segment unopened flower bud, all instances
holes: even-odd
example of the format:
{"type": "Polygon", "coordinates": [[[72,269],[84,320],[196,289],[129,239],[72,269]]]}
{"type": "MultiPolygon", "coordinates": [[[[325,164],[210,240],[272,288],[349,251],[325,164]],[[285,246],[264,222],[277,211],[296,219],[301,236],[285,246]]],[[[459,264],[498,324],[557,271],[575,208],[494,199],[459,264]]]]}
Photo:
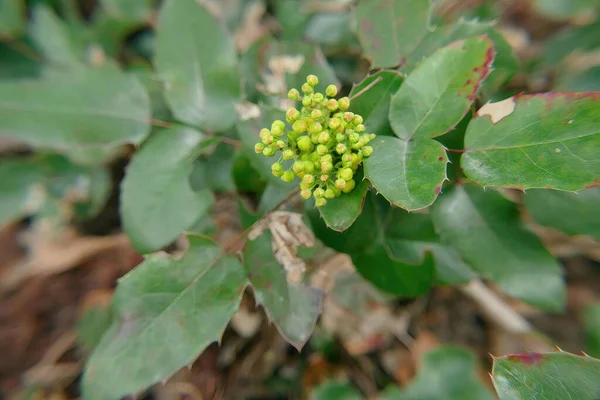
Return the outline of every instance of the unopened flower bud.
{"type": "Polygon", "coordinates": [[[312,196],[312,191],[309,189],[305,189],[300,192],[300,193],[303,198],[307,200],[311,198],[312,196]]]}
{"type": "Polygon", "coordinates": [[[272,147],[268,146],[266,146],[263,150],[263,155],[270,157],[275,155],[275,151],[272,147]]]}
{"type": "Polygon", "coordinates": [[[285,160],[290,160],[294,157],[294,153],[292,150],[288,149],[286,150],[284,150],[282,154],[282,158],[285,160]]]}
{"type": "Polygon", "coordinates": [[[311,139],[307,136],[303,136],[298,139],[297,143],[298,147],[301,151],[307,152],[311,150],[313,146],[311,139]]]}
{"type": "Polygon", "coordinates": [[[325,193],[325,191],[321,188],[316,188],[313,193],[313,195],[316,199],[324,197],[325,193]]]}
{"type": "Polygon", "coordinates": [[[307,126],[307,122],[304,120],[298,120],[294,122],[292,126],[293,131],[299,134],[306,132],[307,126]]]}
{"type": "Polygon", "coordinates": [[[324,174],[320,175],[320,180],[323,182],[327,182],[329,178],[329,175],[327,174],[324,174]]]}
{"type": "Polygon", "coordinates": [[[350,105],[350,101],[348,97],[344,97],[338,100],[338,106],[340,110],[345,111],[349,109],[350,105]]]}
{"type": "Polygon", "coordinates": [[[290,131],[288,131],[287,136],[288,140],[291,141],[296,141],[298,136],[298,134],[292,130],[290,131]]]}
{"type": "Polygon", "coordinates": [[[364,146],[364,142],[361,138],[360,140],[352,145],[352,148],[356,150],[360,149],[364,146]]]}
{"type": "Polygon", "coordinates": [[[313,92],[314,90],[312,86],[311,87],[308,83],[304,83],[301,88],[302,92],[306,94],[314,93],[313,92]]]}
{"type": "Polygon", "coordinates": [[[285,171],[281,177],[281,179],[285,182],[291,182],[294,180],[294,176],[293,172],[288,170],[289,171],[285,171]]]}
{"type": "Polygon", "coordinates": [[[341,190],[343,190],[346,186],[346,181],[343,179],[340,178],[335,181],[335,187],[341,190]]]}
{"type": "Polygon", "coordinates": [[[274,171],[282,171],[283,169],[283,167],[281,163],[280,162],[276,162],[271,165],[271,170],[274,171]]]}
{"type": "Polygon", "coordinates": [[[318,207],[322,207],[326,205],[327,204],[327,200],[324,198],[317,198],[315,201],[315,205],[318,207]]]}
{"type": "Polygon", "coordinates": [[[330,173],[333,168],[333,167],[332,163],[328,162],[322,162],[321,165],[321,171],[324,173],[330,173]]]}
{"type": "Polygon", "coordinates": [[[257,154],[261,154],[263,151],[265,147],[263,143],[256,143],[254,147],[255,153],[257,154]]]}
{"type": "Polygon", "coordinates": [[[304,167],[304,172],[309,174],[313,172],[314,170],[314,163],[311,161],[303,161],[304,167]]]}
{"type": "Polygon", "coordinates": [[[319,81],[317,76],[311,74],[307,76],[306,81],[309,85],[313,87],[317,86],[319,81]]]}
{"type": "Polygon", "coordinates": [[[334,99],[331,99],[327,101],[327,109],[332,112],[336,111],[338,108],[338,101],[334,99]]]}
{"type": "Polygon", "coordinates": [[[336,152],[340,155],[344,154],[347,150],[347,146],[342,143],[340,143],[336,145],[336,152]]]}
{"type": "Polygon", "coordinates": [[[262,141],[266,136],[271,135],[271,131],[269,129],[265,128],[264,128],[260,130],[259,135],[259,137],[262,141]]]}
{"type": "Polygon", "coordinates": [[[298,174],[304,172],[305,168],[304,166],[304,162],[300,161],[296,161],[293,165],[292,168],[294,172],[298,174]]]}
{"type": "Polygon", "coordinates": [[[370,146],[364,146],[361,151],[362,151],[362,153],[363,157],[367,158],[368,157],[373,153],[373,148],[370,146]]]}
{"type": "Polygon", "coordinates": [[[346,140],[346,136],[342,133],[337,133],[335,137],[336,142],[338,143],[345,142],[346,140]]]}
{"type": "Polygon", "coordinates": [[[343,116],[344,121],[348,122],[348,123],[352,121],[354,118],[354,114],[351,112],[345,112],[343,116]]]}
{"type": "Polygon", "coordinates": [[[336,118],[331,118],[333,119],[330,119],[328,124],[329,128],[333,131],[337,130],[341,125],[341,121],[340,120],[336,118]]]}
{"type": "Polygon", "coordinates": [[[352,144],[353,144],[357,143],[360,139],[360,135],[359,134],[355,132],[352,132],[348,134],[349,139],[352,144]]]}
{"type": "Polygon", "coordinates": [[[315,180],[314,176],[310,174],[306,174],[302,179],[302,182],[308,185],[310,185],[314,184],[315,180]]]}
{"type": "Polygon", "coordinates": [[[328,85],[326,89],[326,95],[329,97],[335,97],[337,94],[337,87],[334,85],[328,85]]]}
{"type": "Polygon", "coordinates": [[[324,96],[320,93],[315,93],[313,96],[312,100],[317,104],[319,104],[324,100],[325,100],[324,96]]]}
{"type": "Polygon", "coordinates": [[[352,160],[352,155],[350,154],[344,154],[342,157],[342,162],[350,162],[351,164],[352,160]]]}
{"type": "Polygon", "coordinates": [[[355,126],[354,130],[359,133],[361,133],[365,131],[366,129],[364,125],[363,124],[359,124],[355,126]]]}
{"type": "Polygon", "coordinates": [[[303,106],[308,107],[312,104],[312,100],[311,96],[305,96],[302,98],[302,102],[303,106]]]}
{"type": "Polygon", "coordinates": [[[358,125],[363,123],[363,119],[362,116],[355,114],[353,119],[352,122],[353,124],[358,125]]]}
{"type": "Polygon", "coordinates": [[[355,185],[355,181],[352,179],[346,182],[346,187],[343,189],[341,190],[345,193],[348,193],[354,189],[355,185]]]}
{"type": "Polygon", "coordinates": [[[316,120],[322,117],[322,111],[318,109],[313,109],[311,113],[311,118],[314,120],[316,120]]]}
{"type": "Polygon", "coordinates": [[[331,137],[329,133],[324,131],[319,134],[318,141],[319,143],[324,145],[329,141],[331,137]]]}
{"type": "Polygon", "coordinates": [[[292,123],[296,121],[299,118],[300,114],[300,113],[296,108],[292,107],[286,111],[286,119],[288,123],[292,123]]]}
{"type": "Polygon", "coordinates": [[[333,190],[331,189],[326,189],[325,192],[325,198],[330,199],[331,199],[335,198],[335,194],[333,190]]]}
{"type": "Polygon", "coordinates": [[[278,149],[283,149],[285,146],[285,142],[282,140],[277,140],[275,144],[278,149]]]}
{"type": "Polygon", "coordinates": [[[345,168],[341,170],[340,169],[339,176],[340,178],[346,180],[344,181],[349,181],[353,176],[353,171],[349,168],[345,168]]]}
{"type": "Polygon", "coordinates": [[[296,101],[299,99],[300,95],[300,94],[297,89],[294,88],[290,90],[289,91],[287,95],[289,100],[296,101]]]}
{"type": "Polygon", "coordinates": [[[318,155],[324,155],[328,153],[328,150],[326,146],[321,144],[320,143],[317,147],[316,151],[318,155]]]}
{"type": "Polygon", "coordinates": [[[322,130],[322,125],[318,122],[313,122],[309,127],[308,132],[312,134],[319,134],[322,130]]]}
{"type": "Polygon", "coordinates": [[[333,158],[331,154],[327,154],[325,155],[320,157],[320,162],[327,162],[331,163],[333,162],[333,158]]]}

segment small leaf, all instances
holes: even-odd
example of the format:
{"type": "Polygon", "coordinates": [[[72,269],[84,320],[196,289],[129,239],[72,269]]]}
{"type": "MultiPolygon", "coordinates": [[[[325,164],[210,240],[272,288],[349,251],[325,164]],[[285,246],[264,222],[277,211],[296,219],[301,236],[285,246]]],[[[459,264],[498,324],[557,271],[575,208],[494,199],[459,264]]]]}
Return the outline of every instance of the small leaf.
{"type": "Polygon", "coordinates": [[[204,135],[191,128],[183,127],[175,127],[159,131],[150,137],[135,156],[127,170],[122,186],[121,205],[120,209],[124,228],[137,251],[143,254],[162,248],[172,242],[205,213],[212,204],[212,193],[206,189],[195,192],[190,186],[189,177],[192,171],[194,159],[206,148],[203,144],[204,135]]]}
{"type": "Polygon", "coordinates": [[[150,123],[150,107],[148,95],[140,82],[134,77],[115,70],[81,69],[67,73],[55,74],[49,79],[0,83],[0,133],[34,146],[65,150],[71,149],[75,146],[84,147],[115,145],[127,143],[139,144],[149,133],[150,123]]]}
{"type": "Polygon", "coordinates": [[[166,0],[160,10],[156,42],[156,67],[159,76],[165,85],[165,98],[175,117],[181,121],[210,131],[222,132],[232,127],[236,120],[235,105],[239,102],[241,86],[236,51],[232,38],[222,23],[213,17],[204,6],[195,0],[166,0]]]}
{"type": "Polygon", "coordinates": [[[527,210],[539,224],[557,229],[569,235],[588,235],[600,239],[600,216],[598,210],[598,206],[600,203],[600,187],[595,187],[575,193],[538,189],[528,190],[523,197],[524,202],[527,210]]]}
{"type": "Polygon", "coordinates": [[[433,138],[444,134],[456,126],[465,115],[474,101],[481,84],[489,74],[494,57],[494,48],[492,43],[486,36],[480,36],[453,43],[435,52],[410,74],[404,83],[392,98],[390,109],[390,121],[392,128],[397,136],[406,140],[413,138],[433,138]]]}
{"type": "Polygon", "coordinates": [[[528,400],[532,399],[547,400],[597,399],[600,395],[600,361],[590,357],[582,357],[563,352],[542,354],[535,353],[507,355],[495,358],[492,374],[492,379],[500,400],[528,400]]]}
{"type": "Polygon", "coordinates": [[[237,310],[246,284],[246,279],[242,265],[233,257],[223,256],[221,248],[208,239],[190,236],[190,246],[182,259],[167,258],[163,253],[150,254],[143,263],[120,280],[113,299],[114,321],[95,349],[87,364],[83,379],[83,396],[87,399],[115,399],[136,393],[170,376],[183,367],[192,363],[207,346],[219,340],[229,320],[237,310]]]}
{"type": "Polygon", "coordinates": [[[310,396],[310,400],[360,400],[364,399],[360,392],[353,386],[349,383],[341,381],[328,381],[321,384],[313,389],[310,396]]]}
{"type": "Polygon", "coordinates": [[[585,307],[583,311],[583,325],[585,329],[586,339],[586,353],[594,357],[600,357],[600,302],[595,302],[585,307]]]}
{"type": "Polygon", "coordinates": [[[76,42],[74,35],[70,32],[67,26],[48,5],[39,5],[33,9],[33,19],[31,24],[30,33],[36,47],[48,62],[66,67],[83,67],[81,60],[83,55],[83,48],[80,44],[76,42]]]}
{"type": "Polygon", "coordinates": [[[363,177],[362,171],[358,170],[353,179],[357,182],[357,185],[351,192],[332,199],[328,200],[326,205],[318,208],[321,216],[329,228],[339,232],[342,232],[350,227],[358,217],[362,211],[365,198],[368,188],[368,183],[363,177]]]}
{"type": "Polygon", "coordinates": [[[270,232],[265,232],[254,241],[248,241],[244,253],[245,266],[258,303],[263,305],[268,316],[286,340],[300,351],[313,331],[317,320],[322,310],[323,294],[321,290],[301,285],[287,283],[285,269],[274,259],[270,232]]]}
{"type": "Polygon", "coordinates": [[[397,400],[493,400],[494,396],[481,381],[477,373],[476,359],[472,353],[459,347],[443,346],[428,352],[424,354],[420,370],[414,380],[400,392],[399,396],[393,398],[397,400]]]}
{"type": "Polygon", "coordinates": [[[373,148],[373,154],[364,161],[365,176],[373,185],[387,200],[400,207],[410,211],[424,208],[432,204],[437,197],[441,190],[442,184],[446,178],[446,166],[448,159],[443,145],[433,140],[425,139],[406,141],[397,138],[380,136],[374,139],[370,144],[373,148]]]}
{"type": "Polygon", "coordinates": [[[351,111],[362,116],[364,120],[364,124],[369,133],[374,133],[377,135],[392,135],[389,119],[389,112],[391,97],[392,94],[397,92],[404,79],[397,71],[387,70],[382,70],[370,75],[369,75],[353,87],[350,93],[350,97],[359,95],[351,101],[351,111]],[[369,85],[373,85],[364,92],[358,95],[360,91],[366,89],[369,85]]]}
{"type": "Polygon", "coordinates": [[[0,182],[2,182],[0,193],[0,228],[10,222],[32,214],[40,207],[45,195],[43,191],[43,172],[39,164],[29,159],[13,158],[15,159],[4,159],[0,165],[0,182]]]}
{"type": "Polygon", "coordinates": [[[514,110],[504,113],[501,119],[490,115],[485,111],[500,103],[488,104],[478,111],[478,116],[474,118],[468,126],[465,138],[466,152],[462,155],[461,164],[467,176],[482,186],[500,186],[524,189],[533,188],[550,188],[562,190],[575,191],[600,184],[600,122],[597,117],[600,112],[600,95],[592,92],[580,93],[551,93],[532,95],[520,95],[503,101],[502,104],[510,104],[514,110]]]}
{"type": "Polygon", "coordinates": [[[386,67],[392,67],[402,65],[427,34],[428,30],[430,11],[430,0],[365,0],[358,3],[355,14],[355,23],[358,36],[362,46],[364,56],[371,61],[371,68],[386,67]]]}
{"type": "Polygon", "coordinates": [[[545,310],[558,311],[564,307],[565,289],[560,266],[542,245],[538,238],[523,227],[516,206],[496,192],[490,190],[486,191],[473,185],[465,185],[457,187],[439,198],[432,208],[433,221],[443,241],[452,245],[460,252],[465,261],[483,276],[495,282],[505,293],[545,310]]]}
{"type": "Polygon", "coordinates": [[[22,33],[25,23],[25,5],[23,0],[3,0],[0,4],[0,39],[11,38],[18,36],[22,33]]]}

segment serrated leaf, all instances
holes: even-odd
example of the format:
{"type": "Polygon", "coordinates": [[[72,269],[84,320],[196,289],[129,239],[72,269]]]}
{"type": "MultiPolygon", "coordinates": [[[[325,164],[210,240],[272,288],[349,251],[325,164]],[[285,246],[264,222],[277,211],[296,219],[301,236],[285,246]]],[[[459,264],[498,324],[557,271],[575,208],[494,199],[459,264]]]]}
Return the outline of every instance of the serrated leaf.
{"type": "Polygon", "coordinates": [[[169,0],[164,2],[159,15],[156,43],[156,56],[155,65],[159,76],[165,85],[165,98],[175,117],[179,120],[211,131],[222,132],[232,127],[237,118],[235,108],[240,99],[241,82],[238,69],[236,52],[232,37],[221,22],[211,15],[207,9],[196,0],[169,0]]]}
{"type": "Polygon", "coordinates": [[[402,65],[427,34],[428,30],[430,10],[430,0],[364,0],[357,3],[355,15],[355,23],[358,36],[362,46],[364,56],[371,61],[371,68],[386,67],[392,67],[402,65]]]}
{"type": "Polygon", "coordinates": [[[532,399],[547,400],[570,400],[574,399],[591,400],[599,398],[600,394],[600,361],[590,357],[583,357],[563,352],[542,354],[538,353],[518,354],[502,356],[494,359],[492,379],[500,400],[528,400],[532,399]]]}
{"type": "Polygon", "coordinates": [[[435,268],[436,282],[444,284],[453,284],[466,283],[475,276],[470,266],[464,263],[456,249],[443,245],[435,231],[430,214],[410,213],[400,209],[392,209],[389,213],[385,235],[385,246],[391,259],[417,265],[422,264],[426,253],[430,251],[435,261],[435,268]]]}
{"type": "Polygon", "coordinates": [[[360,392],[348,382],[340,381],[328,381],[319,385],[313,389],[310,395],[310,400],[360,400],[364,399],[360,392]]]}
{"type": "Polygon", "coordinates": [[[33,10],[33,19],[30,28],[30,35],[36,47],[47,61],[54,64],[66,67],[83,67],[81,60],[83,53],[83,48],[80,44],[76,42],[75,38],[64,23],[48,5],[38,5],[33,10]]]}
{"type": "Polygon", "coordinates": [[[483,186],[500,186],[524,189],[533,188],[550,188],[562,190],[575,191],[600,184],[600,121],[597,116],[600,112],[600,95],[593,92],[581,92],[577,93],[550,93],[531,95],[516,96],[499,103],[488,104],[478,111],[478,116],[474,118],[468,126],[465,138],[465,152],[461,159],[461,165],[468,177],[483,186]],[[499,116],[494,114],[501,104],[507,110],[499,116]]]}
{"type": "Polygon", "coordinates": [[[382,195],[393,204],[410,211],[424,208],[432,204],[437,197],[441,190],[442,184],[446,178],[446,166],[448,159],[443,145],[430,139],[420,139],[407,141],[391,137],[379,136],[369,143],[373,150],[373,154],[364,161],[364,175],[382,195]]]}
{"type": "Polygon", "coordinates": [[[362,116],[364,120],[364,124],[369,133],[374,133],[377,135],[391,135],[392,132],[389,120],[389,111],[391,98],[392,94],[397,92],[404,79],[403,76],[396,71],[388,70],[382,70],[370,75],[369,75],[360,82],[353,86],[349,96],[358,96],[351,101],[351,111],[362,116]],[[365,92],[358,94],[361,90],[368,88],[365,92]]]}
{"type": "Polygon", "coordinates": [[[539,224],[557,229],[569,235],[588,235],[600,239],[600,215],[598,211],[598,205],[600,205],[600,187],[583,190],[577,193],[573,193],[550,190],[536,189],[527,191],[523,197],[524,203],[528,211],[539,224]]]}
{"type": "Polygon", "coordinates": [[[25,23],[25,5],[23,0],[3,0],[0,4],[0,38],[12,38],[18,36],[23,30],[25,23]]]}
{"type": "Polygon", "coordinates": [[[29,159],[23,159],[15,158],[3,160],[0,164],[0,182],[2,182],[0,193],[0,228],[9,222],[31,214],[40,207],[44,197],[43,188],[43,172],[40,167],[39,164],[29,159]]]}
{"type": "Polygon", "coordinates": [[[323,294],[321,290],[301,285],[287,283],[285,269],[274,259],[270,232],[265,232],[253,241],[248,241],[244,253],[244,263],[258,303],[263,305],[266,313],[282,335],[287,341],[300,351],[309,338],[315,326],[317,320],[322,310],[323,294]]]}
{"type": "Polygon", "coordinates": [[[456,126],[465,115],[476,98],[480,86],[490,72],[491,65],[494,60],[494,48],[491,40],[484,36],[480,36],[453,43],[435,52],[410,74],[402,86],[392,97],[389,116],[392,128],[397,136],[406,140],[438,137],[456,126]]]}
{"type": "Polygon", "coordinates": [[[444,346],[425,353],[422,362],[420,369],[415,379],[399,393],[397,397],[388,397],[398,400],[491,400],[495,398],[478,377],[476,359],[472,353],[462,348],[450,346],[444,346]]]}
{"type": "Polygon", "coordinates": [[[171,243],[206,212],[212,204],[212,193],[207,189],[196,191],[192,190],[189,180],[193,167],[193,162],[206,147],[203,145],[204,135],[192,128],[175,126],[171,128],[159,131],[152,135],[135,155],[126,172],[122,187],[120,211],[124,229],[129,236],[136,250],[142,254],[157,250],[171,243]]]}
{"type": "Polygon", "coordinates": [[[545,310],[558,311],[564,307],[565,288],[559,263],[548,253],[537,237],[523,227],[516,206],[496,192],[491,190],[486,191],[474,185],[465,185],[456,187],[439,198],[432,208],[433,221],[443,241],[458,249],[465,261],[484,277],[496,283],[505,293],[545,310]]]}
{"type": "Polygon", "coordinates": [[[113,299],[114,321],[96,348],[87,363],[83,379],[83,394],[86,399],[115,399],[136,393],[170,376],[182,367],[191,364],[207,346],[221,338],[222,333],[230,319],[237,310],[246,284],[246,278],[243,267],[235,257],[223,256],[221,248],[208,239],[199,237],[189,237],[191,245],[182,259],[172,259],[161,253],[152,254],[134,270],[120,279],[113,299]]]}
{"type": "Polygon", "coordinates": [[[74,147],[89,147],[115,145],[129,143],[138,144],[148,135],[150,126],[150,107],[148,95],[140,82],[134,77],[114,70],[83,69],[67,73],[57,74],[47,79],[0,83],[0,133],[33,146],[64,150],[68,150],[74,147]]]}
{"type": "Polygon", "coordinates": [[[349,193],[344,193],[340,196],[333,199],[327,200],[327,204],[322,207],[318,207],[321,216],[329,228],[335,231],[342,232],[350,227],[358,217],[362,211],[365,198],[368,188],[368,183],[363,177],[362,170],[358,170],[353,179],[357,182],[356,187],[349,193]]]}

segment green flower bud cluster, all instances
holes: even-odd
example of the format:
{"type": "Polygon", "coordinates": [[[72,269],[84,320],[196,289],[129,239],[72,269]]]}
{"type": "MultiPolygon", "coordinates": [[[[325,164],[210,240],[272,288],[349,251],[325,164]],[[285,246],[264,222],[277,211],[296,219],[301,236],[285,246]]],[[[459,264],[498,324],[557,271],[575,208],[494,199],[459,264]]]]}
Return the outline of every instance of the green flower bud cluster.
{"type": "Polygon", "coordinates": [[[273,157],[280,153],[277,161],[271,165],[272,173],[286,182],[292,182],[296,176],[301,178],[300,188],[302,197],[306,199],[314,197],[316,205],[320,207],[327,203],[327,199],[331,199],[352,191],[356,185],[354,178],[356,172],[363,160],[372,154],[373,148],[367,145],[376,135],[367,133],[361,116],[348,111],[351,99],[344,97],[336,100],[337,90],[336,85],[328,85],[324,95],[314,91],[319,79],[314,75],[309,75],[299,91],[292,88],[288,93],[288,99],[303,103],[301,108],[289,108],[286,113],[286,120],[289,125],[279,120],[274,121],[270,129],[265,128],[260,131],[259,136],[261,141],[255,145],[256,153],[269,157],[273,157]]]}

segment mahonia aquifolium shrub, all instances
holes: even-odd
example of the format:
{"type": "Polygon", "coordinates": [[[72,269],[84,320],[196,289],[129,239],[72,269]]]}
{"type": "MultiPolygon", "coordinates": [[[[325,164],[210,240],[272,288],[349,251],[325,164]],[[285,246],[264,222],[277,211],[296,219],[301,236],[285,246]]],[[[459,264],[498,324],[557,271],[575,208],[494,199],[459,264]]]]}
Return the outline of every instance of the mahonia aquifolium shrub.
{"type": "Polygon", "coordinates": [[[261,141],[255,145],[255,153],[274,158],[280,151],[279,159],[271,165],[272,174],[287,182],[292,182],[296,176],[301,178],[300,188],[302,198],[309,199],[314,196],[316,206],[321,207],[327,203],[327,199],[331,199],[352,191],[355,187],[354,175],[364,159],[372,154],[373,148],[367,145],[376,135],[367,133],[361,116],[348,111],[351,101],[347,96],[336,100],[337,90],[336,85],[329,85],[326,89],[326,95],[313,91],[319,79],[314,75],[309,75],[301,88],[302,94],[296,89],[291,89],[288,93],[288,99],[302,102],[301,111],[293,107],[286,111],[286,121],[291,124],[291,128],[279,119],[272,123],[271,129],[263,128],[259,134],[261,141]]]}

